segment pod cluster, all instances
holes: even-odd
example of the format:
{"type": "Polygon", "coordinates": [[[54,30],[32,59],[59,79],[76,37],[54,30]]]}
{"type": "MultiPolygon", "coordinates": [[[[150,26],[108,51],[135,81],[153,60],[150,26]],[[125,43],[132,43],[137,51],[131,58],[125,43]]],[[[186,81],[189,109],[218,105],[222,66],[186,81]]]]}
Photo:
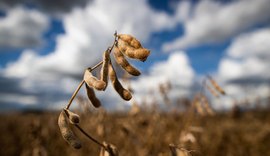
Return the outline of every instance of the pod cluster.
{"type": "Polygon", "coordinates": [[[69,108],[73,100],[76,96],[82,85],[85,84],[85,86],[88,98],[92,104],[96,108],[101,106],[100,100],[96,97],[95,90],[100,91],[105,91],[107,87],[109,78],[112,84],[112,85],[121,98],[127,101],[132,98],[131,92],[123,87],[117,76],[117,74],[113,66],[112,61],[110,55],[113,51],[113,55],[117,64],[122,67],[125,71],[131,75],[136,76],[140,76],[140,71],[130,64],[127,59],[128,58],[139,60],[144,62],[150,54],[149,50],[142,47],[141,43],[134,37],[130,35],[124,34],[119,34],[115,33],[115,40],[112,46],[107,49],[103,54],[103,58],[101,62],[96,65],[92,68],[87,68],[84,72],[83,80],[75,91],[65,109],[63,109],[59,116],[58,121],[59,128],[62,135],[65,141],[69,143],[72,147],[79,150],[82,146],[81,142],[71,129],[71,125],[73,125],[81,131],[85,135],[93,141],[103,147],[99,156],[117,156],[118,152],[115,146],[105,143],[101,144],[84,131],[79,125],[80,119],[79,115],[69,110],[69,108]],[[93,75],[92,71],[96,69],[96,68],[102,64],[100,71],[100,76],[99,78],[93,75]]]}
{"type": "Polygon", "coordinates": [[[91,72],[91,68],[85,70],[84,77],[85,84],[88,97],[94,107],[98,107],[102,105],[96,96],[94,90],[103,91],[107,88],[108,80],[109,78],[112,84],[112,85],[121,98],[128,101],[132,98],[131,92],[127,89],[123,87],[117,76],[116,72],[114,68],[111,60],[110,53],[112,51],[116,63],[124,70],[131,75],[135,76],[139,76],[141,74],[140,71],[130,64],[127,59],[128,58],[144,61],[146,60],[150,53],[150,50],[143,48],[140,42],[134,37],[130,35],[124,34],[118,34],[116,37],[116,41],[113,47],[114,48],[110,48],[103,53],[102,67],[100,73],[100,78],[95,77],[91,72]]]}

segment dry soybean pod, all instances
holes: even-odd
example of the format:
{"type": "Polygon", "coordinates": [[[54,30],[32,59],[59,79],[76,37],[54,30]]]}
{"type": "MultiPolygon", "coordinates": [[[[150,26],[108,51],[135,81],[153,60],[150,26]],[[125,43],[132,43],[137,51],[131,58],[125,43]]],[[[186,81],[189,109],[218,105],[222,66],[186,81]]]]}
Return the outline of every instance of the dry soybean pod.
{"type": "Polygon", "coordinates": [[[80,121],[80,116],[77,114],[67,109],[64,109],[64,110],[66,113],[69,119],[70,123],[74,124],[78,124],[80,121]]]}
{"type": "Polygon", "coordinates": [[[105,88],[106,84],[104,81],[100,80],[99,80],[95,77],[93,76],[91,72],[87,69],[86,68],[84,75],[84,80],[86,84],[90,87],[92,87],[98,90],[103,90],[105,88]]]}
{"type": "Polygon", "coordinates": [[[193,104],[194,105],[196,110],[198,114],[204,116],[205,114],[205,112],[203,108],[200,100],[200,96],[198,95],[197,95],[194,97],[193,104]]]}
{"type": "Polygon", "coordinates": [[[100,74],[101,76],[100,80],[104,82],[105,82],[105,86],[103,90],[105,90],[107,86],[108,82],[108,67],[110,59],[110,53],[107,49],[103,54],[103,63],[102,65],[100,74]]]}
{"type": "Polygon", "coordinates": [[[114,88],[118,93],[124,100],[129,101],[132,97],[131,93],[122,86],[118,79],[115,71],[110,61],[109,66],[109,76],[111,81],[114,88]]]}
{"type": "Polygon", "coordinates": [[[118,156],[118,152],[117,148],[113,145],[112,144],[108,144],[105,142],[103,142],[103,144],[106,148],[105,150],[103,146],[101,149],[100,154],[99,156],[118,156]]]}
{"type": "Polygon", "coordinates": [[[207,77],[208,77],[211,83],[216,90],[223,95],[227,94],[225,92],[217,83],[212,77],[208,75],[207,77]]]}
{"type": "Polygon", "coordinates": [[[96,108],[101,106],[101,102],[99,100],[96,96],[93,88],[88,86],[89,85],[85,84],[87,93],[87,95],[89,99],[93,105],[95,108],[96,106],[96,108]]]}
{"type": "Polygon", "coordinates": [[[127,43],[121,40],[118,40],[116,46],[122,53],[126,53],[125,52],[129,46],[128,45],[127,43]]]}
{"type": "Polygon", "coordinates": [[[59,116],[58,120],[58,124],[60,129],[60,131],[65,141],[66,140],[73,148],[78,149],[82,148],[81,147],[81,143],[80,141],[75,135],[70,128],[67,119],[68,121],[68,118],[65,112],[66,111],[62,111],[59,116]]]}
{"type": "Polygon", "coordinates": [[[117,45],[117,46],[122,53],[123,53],[130,58],[135,59],[137,59],[144,62],[146,60],[150,53],[150,50],[143,48],[139,48],[137,49],[131,46],[125,42],[121,40],[118,40],[117,45]]]}
{"type": "Polygon", "coordinates": [[[211,106],[210,106],[209,102],[206,97],[205,95],[201,95],[201,100],[204,108],[206,112],[210,115],[215,115],[215,113],[211,106]]]}
{"type": "Polygon", "coordinates": [[[171,151],[171,156],[189,156],[189,154],[190,156],[189,151],[186,150],[186,149],[178,147],[173,144],[170,144],[169,147],[171,151]]]}
{"type": "Polygon", "coordinates": [[[212,95],[218,98],[219,96],[217,92],[211,87],[209,85],[205,84],[206,87],[211,94],[212,95]]]}
{"type": "Polygon", "coordinates": [[[134,76],[138,76],[140,75],[140,71],[136,69],[136,68],[131,65],[130,64],[126,59],[125,57],[121,52],[118,47],[115,47],[113,52],[115,59],[117,63],[118,64],[126,71],[130,74],[134,76]]]}
{"type": "Polygon", "coordinates": [[[121,40],[125,42],[130,46],[136,49],[142,48],[142,46],[140,42],[134,37],[130,35],[126,34],[119,34],[118,37],[119,40],[121,40]]]}
{"type": "Polygon", "coordinates": [[[144,62],[146,60],[150,53],[150,50],[144,48],[136,49],[135,49],[131,47],[127,47],[125,51],[123,51],[124,54],[131,58],[140,60],[140,61],[144,62]]]}
{"type": "Polygon", "coordinates": [[[118,34],[117,36],[119,41],[120,40],[121,40],[129,44],[130,44],[131,40],[132,42],[133,36],[126,34],[118,34]]]}

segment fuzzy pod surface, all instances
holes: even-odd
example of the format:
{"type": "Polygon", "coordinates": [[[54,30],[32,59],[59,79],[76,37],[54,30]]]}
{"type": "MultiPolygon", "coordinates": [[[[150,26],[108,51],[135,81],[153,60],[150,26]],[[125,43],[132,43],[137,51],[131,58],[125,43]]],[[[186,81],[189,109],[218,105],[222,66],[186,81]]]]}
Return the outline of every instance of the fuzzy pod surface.
{"type": "Polygon", "coordinates": [[[68,120],[68,118],[65,112],[63,111],[62,111],[59,116],[58,120],[58,124],[60,129],[60,131],[65,141],[67,141],[72,147],[76,149],[80,149],[82,146],[80,140],[75,135],[69,126],[69,124],[67,120],[68,120]]]}
{"type": "Polygon", "coordinates": [[[118,79],[115,71],[111,63],[109,65],[109,76],[111,81],[114,88],[117,92],[124,100],[129,101],[132,97],[131,93],[128,90],[124,88],[123,87],[118,79]]]}
{"type": "Polygon", "coordinates": [[[118,47],[115,47],[113,54],[114,54],[115,59],[117,63],[118,64],[126,71],[130,74],[134,76],[139,76],[141,74],[139,70],[134,67],[127,61],[125,57],[121,52],[118,47]]]}
{"type": "Polygon", "coordinates": [[[93,76],[91,72],[87,69],[88,70],[85,70],[84,76],[84,80],[86,84],[90,87],[92,87],[98,90],[104,90],[106,86],[106,83],[103,81],[98,79],[94,76],[93,76]]]}

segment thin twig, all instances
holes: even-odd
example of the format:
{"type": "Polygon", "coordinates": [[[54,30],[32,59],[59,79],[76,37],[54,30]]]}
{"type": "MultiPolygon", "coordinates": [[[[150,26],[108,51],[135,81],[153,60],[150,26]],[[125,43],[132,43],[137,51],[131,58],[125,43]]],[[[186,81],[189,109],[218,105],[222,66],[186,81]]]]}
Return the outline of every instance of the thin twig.
{"type": "Polygon", "coordinates": [[[76,129],[77,128],[86,136],[91,140],[97,144],[105,149],[107,149],[104,145],[92,137],[86,132],[77,124],[75,124],[76,129]]]}
{"type": "Polygon", "coordinates": [[[85,82],[86,81],[82,80],[73,94],[70,100],[69,101],[68,106],[67,104],[66,109],[70,109],[69,108],[77,94],[80,89],[85,82]]]}
{"type": "Polygon", "coordinates": [[[98,67],[103,64],[103,61],[101,61],[93,67],[89,67],[87,68],[89,71],[90,72],[97,68],[98,67]]]}

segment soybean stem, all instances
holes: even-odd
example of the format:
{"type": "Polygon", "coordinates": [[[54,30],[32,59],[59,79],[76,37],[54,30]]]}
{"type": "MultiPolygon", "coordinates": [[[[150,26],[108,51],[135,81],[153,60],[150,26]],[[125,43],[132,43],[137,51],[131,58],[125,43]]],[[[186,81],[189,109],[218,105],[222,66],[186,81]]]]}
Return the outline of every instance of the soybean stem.
{"type": "Polygon", "coordinates": [[[79,126],[80,125],[75,124],[76,129],[77,128],[86,136],[91,140],[97,144],[105,149],[107,149],[105,146],[98,141],[92,137],[79,126]]]}
{"type": "Polygon", "coordinates": [[[82,80],[73,94],[70,100],[69,101],[68,106],[67,104],[66,109],[70,109],[69,108],[77,94],[80,89],[85,82],[86,81],[82,80]]]}

